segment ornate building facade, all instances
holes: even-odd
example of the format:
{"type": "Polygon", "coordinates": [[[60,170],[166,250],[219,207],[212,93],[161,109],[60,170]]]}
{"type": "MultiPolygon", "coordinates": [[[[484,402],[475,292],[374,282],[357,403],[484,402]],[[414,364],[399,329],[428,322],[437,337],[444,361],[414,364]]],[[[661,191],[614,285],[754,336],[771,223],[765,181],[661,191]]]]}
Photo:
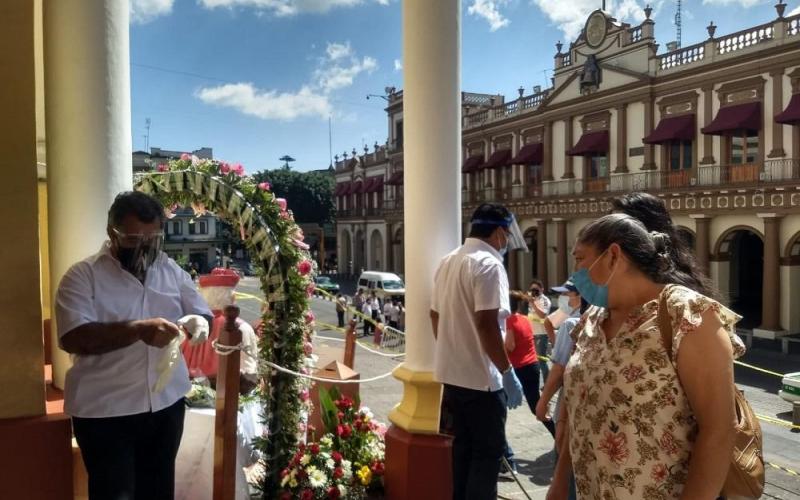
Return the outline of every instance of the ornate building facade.
{"type": "MultiPolygon", "coordinates": [[[[591,219],[610,210],[609,200],[628,192],[647,191],[663,198],[680,230],[694,248],[700,265],[707,270],[732,307],[745,316],[743,326],[766,338],[800,332],[800,122],[800,16],[784,17],[785,5],[777,5],[778,17],[772,22],[720,37],[711,23],[706,41],[659,54],[649,9],[645,9],[646,18],[638,27],[618,22],[599,9],[590,15],[581,36],[567,48],[556,44],[553,87],[525,96],[522,87],[518,98],[506,103],[501,96],[482,96],[483,103],[463,102],[462,220],[466,221],[476,206],[485,201],[503,202],[517,215],[531,251],[510,253],[507,265],[512,286],[525,286],[535,276],[551,285],[565,281],[570,271],[570,247],[580,229],[591,219]]],[[[403,272],[403,229],[402,148],[397,148],[397,127],[390,127],[390,148],[337,163],[338,238],[340,255],[355,255],[355,262],[403,272]]],[[[390,125],[402,120],[402,92],[389,97],[390,125]]]]}

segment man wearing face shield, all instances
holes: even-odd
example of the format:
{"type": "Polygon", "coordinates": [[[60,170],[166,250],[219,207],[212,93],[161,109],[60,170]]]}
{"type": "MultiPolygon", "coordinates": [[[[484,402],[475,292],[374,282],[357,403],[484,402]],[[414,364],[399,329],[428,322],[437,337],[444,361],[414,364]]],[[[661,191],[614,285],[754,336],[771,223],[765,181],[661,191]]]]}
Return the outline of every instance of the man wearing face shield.
{"type": "Polygon", "coordinates": [[[443,258],[436,272],[430,314],[435,338],[434,363],[435,379],[444,385],[443,400],[452,420],[453,442],[453,490],[455,499],[469,498],[487,499],[496,497],[498,472],[505,449],[505,424],[507,409],[519,406],[522,400],[521,386],[514,373],[504,346],[505,320],[510,313],[508,280],[503,264],[503,256],[507,250],[527,248],[514,216],[502,205],[484,204],[477,208],[472,217],[470,233],[464,244],[443,258]]]}
{"type": "Polygon", "coordinates": [[[162,252],[164,212],[157,200],[143,193],[125,192],[117,196],[109,211],[107,232],[109,237],[98,253],[73,265],[62,278],[56,294],[55,307],[59,345],[73,356],[73,365],[65,375],[65,412],[72,417],[73,428],[89,477],[89,495],[90,499],[121,498],[173,499],[175,460],[183,431],[184,408],[183,397],[190,388],[187,367],[180,355],[173,370],[162,376],[167,347],[182,332],[194,340],[202,340],[208,335],[208,321],[213,315],[195,288],[190,276],[162,252]]]}

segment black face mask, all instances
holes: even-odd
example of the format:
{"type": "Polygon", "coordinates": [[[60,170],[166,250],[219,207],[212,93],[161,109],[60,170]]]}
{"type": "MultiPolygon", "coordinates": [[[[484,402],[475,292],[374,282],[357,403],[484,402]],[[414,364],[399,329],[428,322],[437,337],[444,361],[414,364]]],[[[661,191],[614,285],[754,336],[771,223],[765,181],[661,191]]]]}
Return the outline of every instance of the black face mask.
{"type": "Polygon", "coordinates": [[[141,280],[152,262],[149,256],[153,254],[150,247],[145,245],[135,248],[117,247],[116,256],[123,268],[141,280]]]}

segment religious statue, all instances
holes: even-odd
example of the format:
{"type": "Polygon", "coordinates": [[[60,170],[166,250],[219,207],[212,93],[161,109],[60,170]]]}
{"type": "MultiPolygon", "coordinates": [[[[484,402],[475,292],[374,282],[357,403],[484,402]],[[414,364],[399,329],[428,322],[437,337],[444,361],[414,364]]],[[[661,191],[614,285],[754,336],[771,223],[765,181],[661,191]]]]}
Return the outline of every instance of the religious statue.
{"type": "Polygon", "coordinates": [[[581,72],[579,81],[580,83],[580,89],[581,93],[595,91],[598,87],[602,80],[602,71],[594,54],[588,55],[581,72]]]}

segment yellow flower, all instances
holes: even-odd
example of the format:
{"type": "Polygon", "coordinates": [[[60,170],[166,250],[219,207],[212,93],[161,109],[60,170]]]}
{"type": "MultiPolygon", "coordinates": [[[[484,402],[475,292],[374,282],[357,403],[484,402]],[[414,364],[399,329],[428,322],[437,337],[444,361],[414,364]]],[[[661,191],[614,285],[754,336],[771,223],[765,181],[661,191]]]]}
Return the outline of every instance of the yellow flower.
{"type": "Polygon", "coordinates": [[[357,476],[360,478],[362,485],[367,486],[370,484],[372,477],[372,472],[368,466],[364,465],[357,472],[357,476]]]}

